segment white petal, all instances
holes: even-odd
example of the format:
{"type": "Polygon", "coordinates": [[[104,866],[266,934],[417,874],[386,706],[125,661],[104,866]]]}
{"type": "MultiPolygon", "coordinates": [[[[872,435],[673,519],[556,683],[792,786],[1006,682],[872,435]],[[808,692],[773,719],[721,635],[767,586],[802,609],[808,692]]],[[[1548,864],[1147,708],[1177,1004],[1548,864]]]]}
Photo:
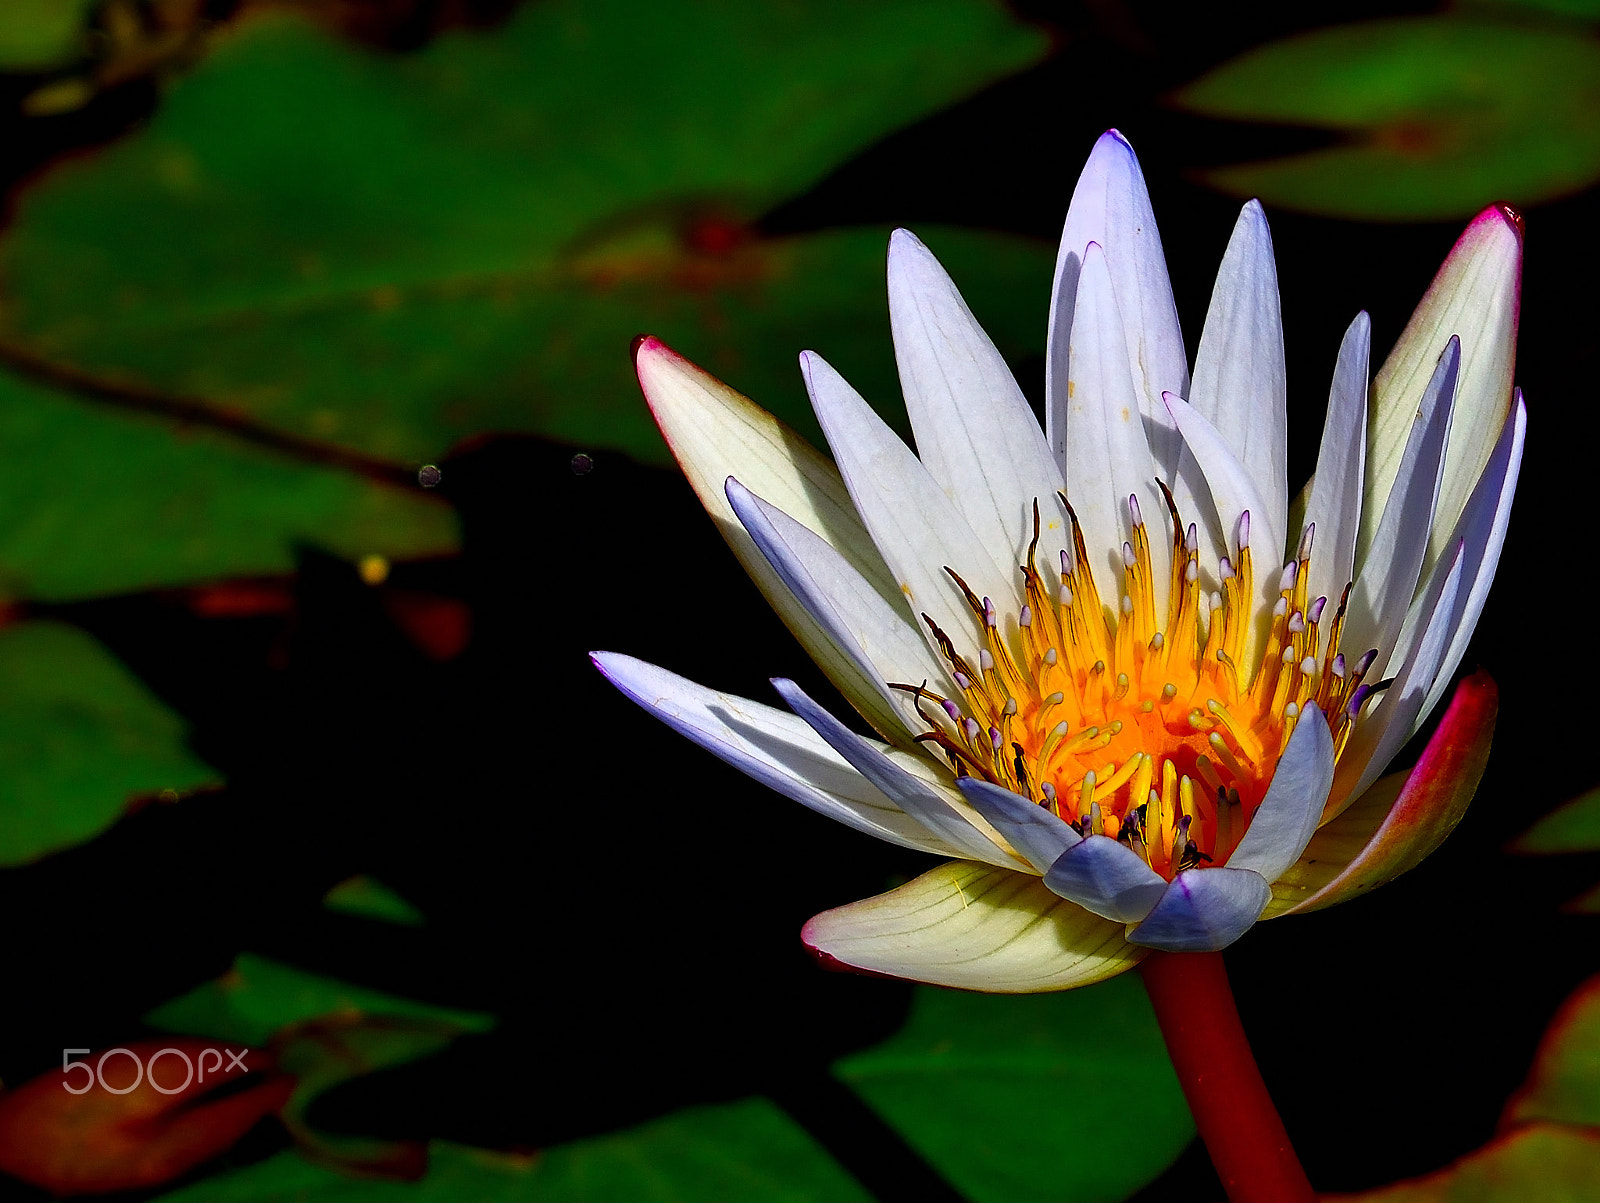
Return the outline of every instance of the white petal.
{"type": "Polygon", "coordinates": [[[965,857],[1008,868],[1025,868],[1025,863],[1000,847],[992,836],[973,823],[979,817],[968,809],[959,795],[934,787],[924,778],[913,775],[886,755],[886,750],[855,734],[811,699],[792,681],[774,678],[773,685],[801,718],[852,766],[907,813],[965,857]]]}
{"type": "Polygon", "coordinates": [[[1328,725],[1318,707],[1308,704],[1301,712],[1290,740],[1276,767],[1274,777],[1243,838],[1226,861],[1227,867],[1252,870],[1271,883],[1297,860],[1317,829],[1334,776],[1334,750],[1328,725]]]}
{"type": "Polygon", "coordinates": [[[1386,501],[1386,511],[1373,536],[1371,545],[1358,551],[1359,562],[1341,643],[1357,655],[1373,647],[1380,651],[1379,665],[1389,663],[1384,657],[1392,647],[1414,593],[1427,548],[1451,418],[1459,361],[1459,345],[1453,337],[1444,350],[1410,431],[1395,483],[1386,501]]]}
{"type": "Polygon", "coordinates": [[[1044,876],[1045,885],[1054,892],[1105,918],[1121,923],[1135,923],[1149,914],[1167,887],[1167,882],[1141,857],[1124,844],[1102,835],[1091,835],[1062,853],[1044,876]]]}
{"type": "Polygon", "coordinates": [[[634,358],[639,380],[658,425],[701,502],[747,572],[801,644],[832,681],[880,731],[893,737],[903,724],[898,709],[882,705],[877,687],[817,624],[787,588],[734,515],[723,490],[726,479],[733,474],[831,544],[891,608],[916,621],[861,521],[836,467],[794,431],[726,385],[684,359],[654,338],[640,341],[634,358]]]}
{"type": "Polygon", "coordinates": [[[1456,243],[1374,381],[1363,525],[1368,534],[1376,526],[1397,472],[1403,440],[1441,349],[1452,334],[1461,340],[1461,381],[1434,531],[1425,570],[1430,569],[1452,543],[1449,534],[1489,456],[1511,408],[1523,246],[1520,224],[1497,205],[1480,213],[1456,243]]]}
{"type": "Polygon", "coordinates": [[[1257,559],[1283,564],[1288,502],[1286,384],[1280,301],[1270,233],[1259,201],[1252,200],[1242,208],[1220,267],[1200,341],[1188,402],[1216,428],[1239,462],[1246,466],[1268,510],[1252,513],[1253,522],[1265,521],[1281,540],[1270,547],[1258,545],[1257,559]]]}
{"type": "Polygon", "coordinates": [[[992,556],[1000,579],[1012,579],[1031,535],[1032,504],[1047,501],[1063,481],[1031,409],[1000,354],[971,313],[950,278],[928,249],[909,232],[897,229],[891,239],[888,260],[889,305],[897,364],[920,461],[992,556]]]}
{"type": "Polygon", "coordinates": [[[940,695],[954,696],[954,686],[920,634],[902,614],[891,608],[830,544],[729,477],[725,488],[732,508],[776,572],[834,644],[853,659],[864,676],[877,683],[881,700],[904,719],[901,733],[907,741],[924,729],[909,694],[887,688],[887,682],[917,684],[926,681],[940,695]]]}
{"type": "MultiPolygon", "coordinates": [[[[1464,582],[1456,596],[1456,612],[1450,619],[1455,630],[1415,723],[1420,727],[1445,691],[1462,658],[1480,616],[1500,558],[1519,475],[1525,437],[1526,413],[1519,389],[1514,406],[1484,472],[1461,515],[1451,537],[1463,543],[1464,582]]],[[[1437,607],[1449,566],[1441,560],[1414,603],[1398,642],[1397,660],[1401,660],[1418,632],[1437,607]]]]}
{"type": "Polygon", "coordinates": [[[1050,313],[1046,393],[1047,437],[1052,447],[1060,446],[1059,430],[1064,420],[1069,363],[1068,350],[1080,271],[1089,243],[1103,247],[1119,312],[1123,317],[1123,339],[1158,474],[1167,482],[1174,476],[1181,444],[1160,396],[1164,390],[1187,396],[1190,375],[1174,297],[1148,191],[1131,145],[1114,129],[1099,137],[1074,189],[1059,248],[1050,313]]]}
{"type": "Polygon", "coordinates": [[[1001,993],[1024,993],[1065,989],[1103,980],[1131,968],[1145,953],[1127,944],[1121,926],[1099,918],[1049,892],[1035,876],[956,861],[933,870],[891,892],[819,914],[806,923],[801,939],[824,959],[861,970],[944,986],[1001,993]]]}
{"type": "Polygon", "coordinates": [[[1257,620],[1251,623],[1244,672],[1252,675],[1263,644],[1271,606],[1279,597],[1281,558],[1277,550],[1283,546],[1282,530],[1258,516],[1270,510],[1270,504],[1256,491],[1255,480],[1216,428],[1183,400],[1168,394],[1164,399],[1186,442],[1186,462],[1197,465],[1219,526],[1232,537],[1244,512],[1250,513],[1250,545],[1257,591],[1255,600],[1257,620]]]}
{"type": "Polygon", "coordinates": [[[1465,568],[1464,543],[1459,542],[1449,560],[1435,605],[1422,627],[1420,635],[1376,707],[1364,717],[1351,736],[1340,759],[1327,813],[1337,813],[1348,799],[1358,796],[1382,774],[1384,769],[1414,731],[1427,696],[1433,685],[1461,620],[1456,604],[1465,568]]]}
{"type": "Polygon", "coordinates": [[[970,804],[1019,852],[1040,875],[1044,874],[1063,852],[1083,838],[1067,823],[1045,808],[1002,787],[970,777],[964,777],[957,780],[957,785],[970,804]]]}
{"type": "Polygon", "coordinates": [[[1370,317],[1363,310],[1350,325],[1341,343],[1329,396],[1328,407],[1306,519],[1315,529],[1308,584],[1310,598],[1328,597],[1335,609],[1345,586],[1353,581],[1356,545],[1360,526],[1366,444],[1370,317]]]}
{"type": "MultiPolygon", "coordinates": [[[[944,568],[953,568],[981,596],[1012,600],[1021,594],[1020,574],[1014,565],[1009,575],[1000,575],[992,556],[919,461],[868,405],[821,357],[807,351],[800,357],[803,374],[817,414],[856,507],[913,613],[929,615],[959,646],[975,646],[976,619],[944,568]]],[[[930,633],[923,629],[931,647],[937,648],[930,633]]]]}
{"type": "Polygon", "coordinates": [[[1256,922],[1271,896],[1271,887],[1264,878],[1251,870],[1224,868],[1195,868],[1180,873],[1146,919],[1127,934],[1130,941],[1144,946],[1171,952],[1221,950],[1234,942],[1256,922]]]}
{"type": "Polygon", "coordinates": [[[591,656],[597,668],[623,693],[689,739],[777,792],[855,829],[899,845],[941,855],[965,855],[962,850],[929,832],[834,752],[810,727],[794,715],[748,699],[713,691],[666,670],[628,656],[599,651],[591,656]]]}
{"type": "MultiPolygon", "coordinates": [[[[1053,449],[1066,465],[1066,494],[1081,523],[1097,588],[1102,598],[1114,606],[1123,593],[1122,543],[1132,535],[1127,499],[1137,494],[1145,520],[1161,520],[1167,509],[1155,486],[1156,468],[1150,455],[1139,400],[1123,346],[1122,323],[1103,251],[1091,243],[1080,274],[1070,342],[1070,376],[1066,383],[1060,444],[1053,449]]],[[[1169,558],[1159,552],[1152,557],[1157,598],[1165,598],[1170,570],[1169,558]]],[[[1170,546],[1170,537],[1151,536],[1154,548],[1170,546]]]]}

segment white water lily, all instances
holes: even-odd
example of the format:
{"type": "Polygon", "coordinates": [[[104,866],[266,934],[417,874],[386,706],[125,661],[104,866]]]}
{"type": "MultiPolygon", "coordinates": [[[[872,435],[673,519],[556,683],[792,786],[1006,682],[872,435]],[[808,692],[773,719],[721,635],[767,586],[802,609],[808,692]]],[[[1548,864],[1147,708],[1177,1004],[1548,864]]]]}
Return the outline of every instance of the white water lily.
{"type": "Polygon", "coordinates": [[[1045,429],[1041,431],[1012,375],[931,253],[905,230],[891,238],[887,279],[895,349],[917,451],[915,455],[819,355],[803,353],[800,366],[835,463],[740,395],[649,338],[636,351],[639,380],[669,445],[730,544],[796,636],[882,739],[861,737],[787,681],[774,681],[789,711],[722,694],[620,653],[595,653],[597,666],[624,692],[691,739],[787,796],[883,840],[956,858],[893,892],[816,915],[803,934],[817,954],[846,966],[940,984],[1001,991],[1059,990],[1128,969],[1147,949],[1214,950],[1230,944],[1262,916],[1328,905],[1389,879],[1431,851],[1459,818],[1481,774],[1494,712],[1493,684],[1469,678],[1415,773],[1379,776],[1446,690],[1477,620],[1500,553],[1522,452],[1526,415],[1512,385],[1521,255],[1520,221],[1504,208],[1485,210],[1464,233],[1370,388],[1367,315],[1354,319],[1339,350],[1314,482],[1293,502],[1287,478],[1285,366],[1275,265],[1261,205],[1245,205],[1223,257],[1191,378],[1154,216],[1133,150],[1114,130],[1098,141],[1070,202],[1049,317],[1045,429]]]}

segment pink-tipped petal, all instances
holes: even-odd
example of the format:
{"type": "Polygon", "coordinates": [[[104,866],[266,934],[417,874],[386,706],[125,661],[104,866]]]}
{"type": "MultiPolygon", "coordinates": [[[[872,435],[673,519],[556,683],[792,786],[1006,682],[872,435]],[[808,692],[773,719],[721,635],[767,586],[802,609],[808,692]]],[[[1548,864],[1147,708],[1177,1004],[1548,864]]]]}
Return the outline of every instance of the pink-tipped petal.
{"type": "Polygon", "coordinates": [[[781,579],[733,513],[723,487],[731,474],[830,544],[891,609],[914,621],[896,580],[874,546],[834,465],[797,433],[734,390],[650,336],[635,345],[635,366],[644,395],[668,444],[706,510],[744,568],[791,631],[836,686],[882,732],[893,735],[905,725],[897,710],[882,703],[875,684],[814,620],[781,579]]]}
{"type": "Polygon", "coordinates": [[[1145,952],[1126,943],[1122,926],[1097,917],[1050,892],[1036,876],[965,862],[944,864],[889,893],[830,910],[813,917],[802,930],[802,941],[828,966],[958,988],[1005,993],[1027,993],[1067,989],[1100,981],[1132,968],[1145,952]]]}
{"type": "Polygon", "coordinates": [[[1450,533],[1487,461],[1511,407],[1520,297],[1523,237],[1520,217],[1498,204],[1481,212],[1456,242],[1374,381],[1363,521],[1364,540],[1375,530],[1397,473],[1408,430],[1440,352],[1453,334],[1461,341],[1461,380],[1433,535],[1425,571],[1437,561],[1451,543],[1450,533]]]}
{"type": "Polygon", "coordinates": [[[1463,817],[1486,767],[1497,714],[1498,694],[1494,680],[1481,671],[1463,679],[1417,764],[1409,771],[1384,777],[1315,835],[1299,861],[1276,880],[1266,916],[1321,909],[1379,887],[1412,868],[1435,850],[1463,817]]]}

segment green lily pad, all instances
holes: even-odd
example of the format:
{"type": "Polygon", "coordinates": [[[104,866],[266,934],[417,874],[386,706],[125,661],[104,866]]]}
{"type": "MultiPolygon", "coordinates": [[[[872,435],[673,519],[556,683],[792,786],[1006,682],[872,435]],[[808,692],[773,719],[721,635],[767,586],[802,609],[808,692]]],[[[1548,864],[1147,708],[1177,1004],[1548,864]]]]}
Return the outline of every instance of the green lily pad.
{"type": "Polygon", "coordinates": [[[1528,854],[1545,854],[1600,851],[1600,787],[1570,800],[1543,817],[1510,845],[1510,851],[1528,854]]]}
{"type": "Polygon", "coordinates": [[[0,372],[0,443],[8,454],[0,482],[0,596],[61,600],[180,584],[197,579],[290,572],[297,542],[311,543],[352,560],[373,552],[397,559],[449,552],[458,542],[455,511],[434,498],[291,459],[227,434],[82,400],[0,372]]]}
{"type": "Polygon", "coordinates": [[[324,903],[329,909],[343,913],[406,926],[418,926],[425,922],[423,913],[404,898],[373,878],[364,874],[352,877],[332,887],[324,897],[324,903]]]}
{"type": "Polygon", "coordinates": [[[309,1122],[308,1114],[316,1098],[342,1082],[439,1052],[464,1033],[488,1031],[496,1021],[489,1015],[432,1006],[317,975],[250,954],[241,954],[227,974],[159,1007],[145,1016],[145,1021],[157,1028],[268,1049],[275,1067],[295,1079],[295,1090],[278,1114],[304,1157],[348,1173],[414,1178],[426,1161],[421,1145],[356,1135],[323,1133],[309,1122]]]}
{"type": "MultiPolygon", "coordinates": [[[[0,338],[54,362],[225,406],[276,429],[398,462],[433,461],[460,437],[490,429],[527,430],[658,458],[664,453],[629,373],[628,339],[648,329],[792,415],[802,410],[794,358],[826,312],[857,347],[857,323],[882,313],[884,232],[775,240],[754,238],[747,223],[889,132],[1042,57],[1048,39],[984,0],[822,0],[752,7],[723,0],[550,0],[524,6],[499,30],[449,33],[413,56],[378,55],[281,16],[244,21],[170,96],[145,130],[97,155],[61,165],[22,195],[0,249],[0,338]]],[[[1040,257],[980,240],[971,251],[979,287],[1002,297],[1017,284],[1005,271],[1040,257]]],[[[863,389],[895,397],[886,341],[863,389]]]]}
{"type": "Polygon", "coordinates": [[[427,1176],[414,1183],[352,1180],[287,1152],[241,1170],[211,1178],[162,1197],[161,1203],[261,1203],[290,1198],[305,1203],[519,1203],[698,1203],[716,1198],[748,1203],[869,1203],[870,1197],[779,1109],[762,1098],[733,1103],[683,1110],[626,1131],[557,1146],[532,1156],[512,1156],[440,1142],[431,1144],[427,1176]]]}
{"type": "Polygon", "coordinates": [[[134,795],[187,790],[217,781],[217,772],[186,749],[184,720],[170,711],[102,645],[76,627],[40,619],[0,628],[0,865],[17,865],[95,836],[118,820],[134,795]]]}
{"type": "Polygon", "coordinates": [[[1387,19],[1318,30],[1261,46],[1212,71],[1175,95],[1179,106],[1207,116],[1336,130],[1348,135],[1341,145],[1285,158],[1206,170],[1201,178],[1225,191],[1304,211],[1370,220],[1433,220],[1464,217],[1499,199],[1529,205],[1600,181],[1600,42],[1584,29],[1556,24],[1530,24],[1475,15],[1446,15],[1387,19]]]}
{"type": "Polygon", "coordinates": [[[990,995],[918,988],[906,1027],[882,1044],[840,1060],[833,1070],[961,1192],[976,1203],[1029,1203],[1034,1200],[1119,1201],[1159,1174],[1194,1137],[1194,1127],[1150,1006],[1136,978],[1126,975],[1085,989],[1037,995],[990,995]],[[1074,1129],[1067,1116],[1080,1100],[1092,1100],[1095,1116],[1137,1117],[1136,1154],[1123,1139],[1070,1137],[1071,1156],[1063,1156],[1063,1133],[1074,1129]]]}
{"type": "Polygon", "coordinates": [[[84,50],[87,19],[98,0],[8,0],[0,9],[0,71],[27,71],[48,69],[76,58],[84,50]]]}
{"type": "Polygon", "coordinates": [[[1527,1083],[1508,1106],[1504,1121],[1506,1125],[1543,1120],[1600,1128],[1600,977],[1590,979],[1567,999],[1545,1033],[1527,1083]]]}
{"type": "Polygon", "coordinates": [[[1600,1199],[1595,1166],[1600,1163],[1600,1133],[1553,1124],[1532,1124],[1506,1134],[1432,1175],[1358,1193],[1320,1196],[1325,1203],[1525,1203],[1536,1198],[1541,1203],[1597,1203],[1600,1199]]]}
{"type": "Polygon", "coordinates": [[[145,1022],[161,1030],[237,1042],[261,1049],[285,1027],[331,1017],[388,1017],[435,1022],[472,1032],[485,1032],[495,1025],[492,1015],[433,1006],[314,974],[245,952],[226,974],[154,1009],[144,1017],[145,1022]]]}

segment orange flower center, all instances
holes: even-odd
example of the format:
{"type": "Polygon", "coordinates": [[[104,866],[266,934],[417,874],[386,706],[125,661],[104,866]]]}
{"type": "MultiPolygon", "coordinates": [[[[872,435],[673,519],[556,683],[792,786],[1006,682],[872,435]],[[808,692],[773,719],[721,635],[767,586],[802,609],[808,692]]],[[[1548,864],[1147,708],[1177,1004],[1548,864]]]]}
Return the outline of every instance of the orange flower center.
{"type": "Polygon", "coordinates": [[[1076,515],[1062,497],[1073,527],[1074,554],[1061,553],[1060,588],[1050,588],[1036,568],[1040,528],[1037,502],[1020,613],[1001,614],[948,568],[982,627],[978,663],[968,660],[926,615],[960,693],[951,699],[908,685],[930,730],[917,738],[942,748],[956,774],[982,777],[1046,806],[1084,834],[1104,834],[1128,844],[1166,878],[1199,863],[1223,864],[1246,830],[1305,706],[1314,702],[1330,724],[1337,757],[1371,688],[1361,682],[1376,653],[1349,665],[1338,649],[1349,588],[1329,621],[1326,598],[1307,598],[1311,529],[1280,577],[1280,591],[1257,671],[1251,672],[1250,628],[1257,607],[1247,517],[1241,523],[1235,557],[1218,563],[1219,590],[1207,593],[1201,580],[1195,527],[1184,527],[1170,494],[1165,495],[1173,526],[1171,582],[1164,614],[1159,614],[1149,541],[1136,499],[1130,498],[1134,538],[1123,546],[1123,581],[1119,607],[1102,605],[1076,515]]]}

